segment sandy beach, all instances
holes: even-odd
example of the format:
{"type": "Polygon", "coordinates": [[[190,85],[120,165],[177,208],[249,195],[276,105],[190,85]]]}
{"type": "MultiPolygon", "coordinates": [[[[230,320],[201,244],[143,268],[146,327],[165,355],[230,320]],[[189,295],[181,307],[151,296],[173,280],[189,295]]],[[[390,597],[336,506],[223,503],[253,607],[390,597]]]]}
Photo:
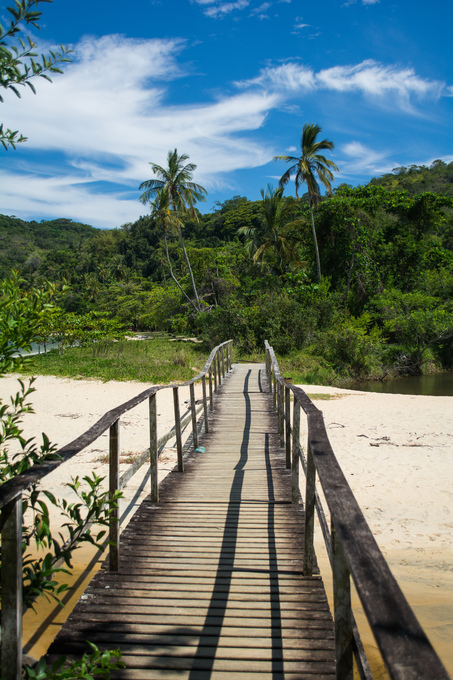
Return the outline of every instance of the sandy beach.
{"type": "MultiPolygon", "coordinates": [[[[369,393],[318,386],[302,386],[323,412],[330,441],[343,470],[373,532],[401,587],[449,672],[453,674],[453,578],[452,571],[453,541],[453,397],[432,397],[369,393]]],[[[31,399],[36,413],[25,416],[25,435],[39,437],[44,431],[52,442],[61,446],[71,441],[92,425],[108,410],[124,402],[150,386],[139,383],[120,383],[38,377],[35,383],[36,392],[31,399]]],[[[75,475],[83,476],[93,470],[100,475],[107,474],[108,433],[94,444],[48,477],[45,486],[60,496],[66,494],[63,484],[75,475]]],[[[126,458],[145,450],[149,444],[147,406],[145,402],[122,418],[120,438],[122,455],[126,458]]],[[[173,424],[173,390],[163,390],[157,395],[158,437],[168,431],[173,424]]],[[[150,493],[144,470],[131,479],[122,508],[123,514],[130,515],[141,497],[150,493]]],[[[29,640],[27,652],[38,657],[45,642],[37,643],[36,622],[27,627],[37,616],[27,614],[24,640],[29,640]]],[[[175,451],[171,440],[161,456],[159,474],[161,478],[171,470],[175,462],[175,451]]],[[[0,380],[0,398],[5,402],[17,389],[17,377],[9,376],[0,380]]],[[[48,622],[49,635],[55,635],[59,619],[51,616],[50,604],[40,619],[48,622]]],[[[327,563],[318,540],[320,566],[325,575],[327,563]]],[[[181,391],[181,412],[189,397],[188,388],[181,391]]],[[[86,574],[77,584],[78,591],[85,586],[86,574]]],[[[357,605],[355,612],[360,626],[363,618],[357,605]]],[[[81,550],[81,554],[88,562],[94,556],[81,550]]],[[[365,633],[365,640],[372,648],[373,642],[365,633]]],[[[73,605],[68,603],[65,614],[69,613],[73,605]]],[[[82,564],[78,569],[78,577],[85,568],[82,564]]]]}

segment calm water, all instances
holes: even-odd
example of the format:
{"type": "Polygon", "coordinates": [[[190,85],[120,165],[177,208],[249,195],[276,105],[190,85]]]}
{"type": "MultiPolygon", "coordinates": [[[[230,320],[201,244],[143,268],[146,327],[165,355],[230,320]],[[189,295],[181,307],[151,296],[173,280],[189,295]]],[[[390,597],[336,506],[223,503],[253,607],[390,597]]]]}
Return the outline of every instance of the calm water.
{"type": "Polygon", "coordinates": [[[349,385],[350,388],[365,391],[384,393],[405,394],[439,396],[453,396],[453,371],[448,372],[422,376],[414,376],[388,380],[383,382],[377,381],[369,381],[360,383],[356,383],[349,385]]]}

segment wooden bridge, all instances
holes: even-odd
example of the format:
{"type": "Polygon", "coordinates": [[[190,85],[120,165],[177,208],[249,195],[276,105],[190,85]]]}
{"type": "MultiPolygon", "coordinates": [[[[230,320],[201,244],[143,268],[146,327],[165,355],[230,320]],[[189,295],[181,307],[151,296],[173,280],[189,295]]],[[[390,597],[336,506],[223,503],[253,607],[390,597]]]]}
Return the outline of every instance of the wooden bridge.
{"type": "Polygon", "coordinates": [[[175,471],[161,483],[158,505],[145,500],[121,536],[121,558],[118,572],[99,571],[52,646],[50,653],[74,655],[86,650],[87,639],[106,649],[120,648],[127,669],[118,673],[118,678],[156,680],[161,678],[279,680],[285,678],[335,678],[335,645],[332,619],[320,576],[304,578],[302,556],[304,521],[302,505],[291,504],[291,471],[286,469],[285,452],[279,446],[280,439],[263,366],[240,364],[224,383],[213,421],[201,442],[205,451],[192,453],[185,463],[185,474],[175,471]]]}
{"type": "Polygon", "coordinates": [[[22,673],[22,493],[109,431],[110,493],[122,488],[140,466],[150,460],[151,492],[121,535],[115,516],[110,526],[111,550],[104,569],[96,575],[49,650],[50,658],[63,653],[75,658],[86,650],[86,639],[105,649],[120,648],[127,668],[113,672],[116,680],[311,680],[320,679],[353,680],[355,668],[362,680],[373,680],[351,609],[351,580],[355,586],[390,677],[397,680],[449,680],[449,676],[395,581],[341,470],[328,440],[322,415],[302,390],[282,379],[273,349],[266,343],[266,365],[232,365],[232,340],[213,349],[202,373],[187,383],[190,387],[190,412],[181,417],[177,385],[173,386],[175,424],[171,431],[157,440],[156,392],[169,386],[152,387],[109,412],[81,436],[58,451],[58,457],[32,467],[0,486],[2,570],[1,680],[20,680],[22,673]],[[119,424],[122,414],[149,399],[149,449],[119,478],[119,424]],[[331,614],[314,555],[312,534],[317,511],[332,569],[334,605],[331,614]],[[158,448],[176,437],[178,467],[157,487],[158,448]],[[306,415],[308,436],[305,456],[300,440],[301,413],[306,415]],[[191,422],[193,431],[183,456],[181,428],[191,422]],[[321,485],[331,520],[327,523],[315,485],[321,485]],[[202,405],[197,411],[194,384],[202,381],[202,405]],[[303,503],[299,492],[299,472],[301,465],[305,474],[303,503]],[[199,441],[200,425],[205,433],[199,441]]]}

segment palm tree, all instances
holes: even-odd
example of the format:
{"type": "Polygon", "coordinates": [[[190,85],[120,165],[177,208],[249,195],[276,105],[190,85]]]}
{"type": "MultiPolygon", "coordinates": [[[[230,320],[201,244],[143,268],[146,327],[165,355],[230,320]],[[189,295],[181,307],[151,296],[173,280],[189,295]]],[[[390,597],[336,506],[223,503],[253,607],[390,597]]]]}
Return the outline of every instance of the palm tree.
{"type": "Polygon", "coordinates": [[[313,210],[320,201],[320,189],[317,179],[323,184],[328,193],[332,193],[331,183],[334,178],[332,170],[339,171],[335,163],[319,153],[320,151],[334,149],[334,143],[326,139],[317,142],[317,136],[323,131],[319,125],[308,123],[303,126],[301,141],[301,157],[287,156],[275,156],[273,160],[282,160],[292,165],[281,177],[279,185],[283,187],[287,184],[291,176],[295,174],[296,197],[298,197],[298,191],[301,184],[306,183],[308,192],[311,223],[315,250],[318,280],[321,281],[321,270],[319,252],[315,227],[313,210]]]}
{"type": "Polygon", "coordinates": [[[151,215],[155,218],[157,224],[162,230],[164,240],[165,254],[171,277],[174,281],[185,298],[192,306],[196,312],[200,311],[194,302],[189,298],[177,279],[173,271],[168,249],[168,234],[175,231],[181,233],[181,229],[183,225],[176,210],[171,210],[169,195],[164,187],[157,195],[151,205],[152,209],[151,215]]]}
{"type": "Polygon", "coordinates": [[[302,219],[294,220],[294,205],[283,198],[283,188],[274,189],[268,184],[266,191],[261,190],[262,202],[260,208],[262,223],[257,227],[243,226],[237,232],[249,238],[245,246],[253,255],[253,261],[264,266],[274,263],[277,270],[281,273],[288,271],[289,265],[299,262],[299,258],[296,245],[299,240],[291,231],[307,223],[302,219]]]}
{"type": "Polygon", "coordinates": [[[192,163],[186,163],[189,157],[185,154],[178,155],[178,150],[168,151],[167,160],[168,167],[164,168],[158,164],[150,163],[151,167],[156,178],[145,181],[140,185],[139,190],[145,190],[139,199],[143,203],[151,203],[153,198],[160,195],[159,204],[163,203],[162,191],[167,197],[166,209],[171,212],[174,218],[173,223],[177,230],[183,253],[189,273],[196,302],[195,307],[200,312],[200,303],[190,263],[185,246],[182,234],[182,223],[180,217],[187,213],[194,219],[198,219],[194,207],[198,201],[205,201],[207,192],[202,186],[192,182],[193,173],[197,166],[192,163]]]}

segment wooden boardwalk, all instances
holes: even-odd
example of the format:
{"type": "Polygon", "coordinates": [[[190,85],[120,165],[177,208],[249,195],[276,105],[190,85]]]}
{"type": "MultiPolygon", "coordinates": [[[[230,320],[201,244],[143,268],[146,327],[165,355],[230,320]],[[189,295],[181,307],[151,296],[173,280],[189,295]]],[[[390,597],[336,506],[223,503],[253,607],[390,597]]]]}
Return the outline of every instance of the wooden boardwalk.
{"type": "Polygon", "coordinates": [[[111,676],[127,680],[297,680],[335,677],[333,625],[321,577],[305,578],[302,573],[303,506],[291,505],[291,475],[285,468],[285,452],[279,448],[279,436],[262,364],[237,364],[222,385],[209,433],[199,442],[207,451],[188,455],[184,473],[172,472],[161,484],[159,505],[145,500],[122,534],[120,572],[99,571],[49,650],[53,654],[74,654],[86,650],[85,639],[103,648],[121,648],[126,668],[111,676]]]}

